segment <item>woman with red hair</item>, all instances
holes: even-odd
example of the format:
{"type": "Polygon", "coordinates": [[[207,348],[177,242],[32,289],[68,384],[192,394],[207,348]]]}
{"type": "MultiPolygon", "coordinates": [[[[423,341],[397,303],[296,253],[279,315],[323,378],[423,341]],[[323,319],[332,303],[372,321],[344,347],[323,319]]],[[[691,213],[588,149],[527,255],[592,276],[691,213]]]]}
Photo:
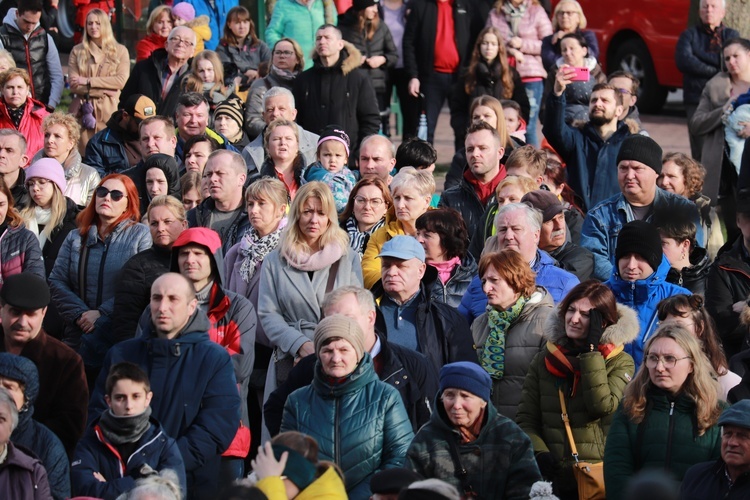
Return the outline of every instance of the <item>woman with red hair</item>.
{"type": "Polygon", "coordinates": [[[112,344],[110,318],[113,311],[115,286],[118,281],[119,273],[126,261],[135,254],[152,246],[150,231],[147,226],[138,222],[140,218],[139,196],[136,187],[128,177],[120,174],[109,174],[99,183],[89,204],[77,217],[78,230],[72,231],[66,237],[49,278],[53,301],[65,324],[63,341],[81,354],[89,377],[94,376],[99,369],[104,355],[112,344]]]}

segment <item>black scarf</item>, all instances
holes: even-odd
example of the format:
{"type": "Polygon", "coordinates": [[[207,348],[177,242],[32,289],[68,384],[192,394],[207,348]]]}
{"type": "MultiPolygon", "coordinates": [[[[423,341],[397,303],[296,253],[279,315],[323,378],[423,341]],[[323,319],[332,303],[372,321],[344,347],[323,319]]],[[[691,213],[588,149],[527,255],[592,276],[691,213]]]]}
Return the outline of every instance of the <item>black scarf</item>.
{"type": "Polygon", "coordinates": [[[99,422],[99,426],[107,440],[116,445],[137,442],[143,436],[150,426],[149,420],[152,410],[149,405],[145,411],[138,415],[119,417],[114,415],[109,408],[102,413],[99,422]]]}
{"type": "Polygon", "coordinates": [[[12,108],[8,107],[8,112],[12,122],[13,122],[15,128],[18,129],[24,114],[27,103],[24,104],[18,108],[12,108]]]}

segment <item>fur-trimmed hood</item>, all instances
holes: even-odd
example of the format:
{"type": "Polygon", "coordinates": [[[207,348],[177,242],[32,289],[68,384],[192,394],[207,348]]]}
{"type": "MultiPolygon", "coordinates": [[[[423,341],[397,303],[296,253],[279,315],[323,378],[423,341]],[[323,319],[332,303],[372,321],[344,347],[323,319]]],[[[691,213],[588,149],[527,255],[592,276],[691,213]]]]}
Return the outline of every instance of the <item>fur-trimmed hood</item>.
{"type": "MultiPolygon", "coordinates": [[[[628,344],[637,338],[640,330],[640,326],[637,313],[632,309],[624,305],[617,304],[617,312],[618,318],[617,322],[609,326],[604,330],[601,341],[602,344],[613,344],[617,346],[628,344]]],[[[556,344],[566,337],[564,325],[560,320],[557,313],[549,316],[545,325],[544,332],[544,339],[556,344]]]]}
{"type": "MultiPolygon", "coordinates": [[[[624,120],[617,123],[624,123],[627,127],[630,133],[634,135],[640,133],[642,130],[642,128],[638,121],[632,118],[627,118],[624,120]]],[[[590,122],[583,120],[574,120],[570,125],[575,128],[582,129],[590,122]]]]}
{"type": "MultiPolygon", "coordinates": [[[[362,56],[361,52],[352,44],[350,42],[344,41],[344,46],[340,54],[339,60],[337,62],[333,67],[340,67],[342,72],[345,76],[355,69],[361,67],[362,56]]],[[[311,56],[315,66],[321,68],[320,59],[316,49],[313,49],[311,56]]]]}

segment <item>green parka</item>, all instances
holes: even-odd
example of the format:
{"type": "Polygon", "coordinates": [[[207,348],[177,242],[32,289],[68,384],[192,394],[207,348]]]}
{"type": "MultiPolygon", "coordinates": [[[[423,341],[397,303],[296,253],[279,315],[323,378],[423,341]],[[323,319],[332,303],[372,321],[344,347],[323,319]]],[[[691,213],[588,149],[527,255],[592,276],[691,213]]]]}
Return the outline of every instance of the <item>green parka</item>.
{"type": "MultiPolygon", "coordinates": [[[[550,352],[546,346],[532,362],[525,380],[516,422],[531,438],[535,453],[550,452],[563,465],[572,466],[571,448],[561,416],[558,388],[562,388],[580,460],[599,462],[604,458],[605,441],[614,414],[617,409],[625,387],[634,375],[635,367],[631,356],[622,351],[606,360],[599,351],[589,352],[579,355],[581,374],[580,384],[575,396],[571,398],[569,382],[554,375],[547,370],[544,357],[550,352]]],[[[617,304],[618,321],[604,330],[600,343],[621,346],[637,338],[639,331],[638,315],[631,308],[617,304]]],[[[563,323],[556,314],[549,317],[545,329],[545,338],[554,344],[564,344],[567,338],[563,323]]]]}

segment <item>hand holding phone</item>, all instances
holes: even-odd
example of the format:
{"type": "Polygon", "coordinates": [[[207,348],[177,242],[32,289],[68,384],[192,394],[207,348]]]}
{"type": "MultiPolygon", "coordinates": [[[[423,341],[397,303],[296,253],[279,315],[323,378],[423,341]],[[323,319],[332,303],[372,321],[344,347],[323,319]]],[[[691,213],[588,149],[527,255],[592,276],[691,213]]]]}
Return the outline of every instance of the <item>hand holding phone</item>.
{"type": "Polygon", "coordinates": [[[585,67],[569,67],[565,69],[569,72],[573,72],[574,76],[571,79],[571,81],[581,81],[585,82],[589,81],[590,76],[589,72],[589,68],[585,67]]]}

